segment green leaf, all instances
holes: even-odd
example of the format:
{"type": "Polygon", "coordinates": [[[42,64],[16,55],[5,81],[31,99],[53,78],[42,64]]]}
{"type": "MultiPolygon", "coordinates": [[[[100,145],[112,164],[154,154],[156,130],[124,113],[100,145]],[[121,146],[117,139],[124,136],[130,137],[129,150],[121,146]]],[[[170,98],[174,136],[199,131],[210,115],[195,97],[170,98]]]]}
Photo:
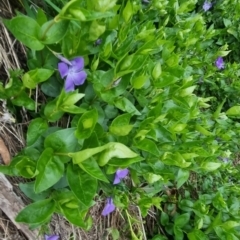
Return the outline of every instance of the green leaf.
{"type": "Polygon", "coordinates": [[[226,97],[219,105],[213,115],[213,119],[217,119],[219,116],[221,112],[223,106],[226,101],[226,97]]]}
{"type": "Polygon", "coordinates": [[[231,108],[227,110],[226,115],[231,116],[229,117],[234,116],[240,116],[240,106],[235,106],[231,107],[231,108]]]}
{"type": "Polygon", "coordinates": [[[190,213],[186,213],[181,215],[180,215],[175,218],[174,222],[174,226],[179,227],[177,228],[182,228],[189,222],[190,218],[190,213]]]}
{"type": "Polygon", "coordinates": [[[153,69],[152,74],[152,78],[153,76],[154,80],[156,80],[160,77],[162,72],[161,63],[159,62],[157,62],[153,69]]]}
{"type": "Polygon", "coordinates": [[[106,26],[104,25],[99,24],[97,21],[93,21],[91,24],[89,31],[89,39],[90,41],[94,41],[96,40],[105,32],[106,26]]]}
{"type": "Polygon", "coordinates": [[[133,104],[133,103],[128,100],[128,99],[124,97],[121,97],[116,100],[115,99],[114,105],[121,110],[125,112],[127,112],[134,115],[141,115],[141,114],[136,108],[133,104]]]}
{"type": "Polygon", "coordinates": [[[34,110],[35,108],[35,101],[29,97],[27,93],[23,91],[21,91],[21,93],[13,98],[11,101],[12,103],[13,104],[17,106],[23,107],[23,106],[28,109],[30,110],[34,110]]]}
{"type": "Polygon", "coordinates": [[[4,166],[0,165],[0,173],[4,173],[2,174],[12,176],[17,176],[17,174],[15,174],[13,169],[12,166],[4,166]]]}
{"type": "Polygon", "coordinates": [[[131,0],[127,1],[127,3],[123,11],[123,17],[126,23],[127,22],[131,19],[131,18],[133,14],[133,6],[131,1],[129,1],[131,0]]]}
{"type": "Polygon", "coordinates": [[[110,132],[117,136],[124,136],[128,135],[131,130],[132,130],[133,126],[129,124],[131,118],[131,114],[127,113],[125,114],[123,114],[115,118],[112,122],[109,128],[110,132]]]}
{"type": "Polygon", "coordinates": [[[104,175],[102,171],[99,167],[96,161],[92,158],[88,159],[88,160],[78,164],[83,170],[93,177],[100,180],[108,183],[109,182],[105,175],[104,175]]]}
{"type": "Polygon", "coordinates": [[[236,227],[240,225],[240,223],[235,221],[230,221],[232,220],[224,222],[221,226],[224,230],[229,231],[231,229],[236,227]]]}
{"type": "Polygon", "coordinates": [[[183,236],[183,231],[178,227],[174,226],[174,229],[173,227],[175,238],[173,239],[178,240],[183,240],[184,234],[183,236]]]}
{"type": "Polygon", "coordinates": [[[53,153],[53,149],[49,148],[46,148],[41,155],[38,161],[37,166],[38,175],[36,176],[35,189],[35,193],[39,193],[49,188],[59,181],[59,179],[63,176],[64,170],[64,165],[63,163],[58,156],[54,156],[53,153]]]}
{"type": "Polygon", "coordinates": [[[50,134],[45,138],[44,145],[47,148],[52,148],[55,152],[60,153],[66,153],[75,151],[78,143],[76,138],[74,135],[76,128],[68,128],[66,129],[62,129],[50,134]]]}
{"type": "Polygon", "coordinates": [[[85,149],[81,151],[74,153],[70,153],[67,155],[73,158],[73,162],[74,164],[78,164],[88,159],[94,155],[98,153],[103,151],[104,150],[108,147],[108,144],[104,145],[100,147],[85,149]]]}
{"type": "Polygon", "coordinates": [[[39,34],[39,38],[43,44],[54,44],[59,42],[64,37],[67,32],[69,24],[69,21],[61,21],[55,22],[55,20],[50,20],[42,25],[39,34]]]}
{"type": "Polygon", "coordinates": [[[58,99],[57,106],[62,107],[74,105],[76,103],[85,96],[85,94],[79,93],[78,94],[78,90],[72,91],[73,92],[68,92],[66,93],[64,89],[61,93],[61,94],[58,99]]]}
{"type": "Polygon", "coordinates": [[[36,194],[34,191],[34,186],[35,182],[33,181],[34,182],[21,183],[20,182],[19,187],[24,194],[29,198],[34,201],[37,201],[45,199],[49,196],[50,192],[51,191],[46,191],[39,194],[36,194]]]}
{"type": "Polygon", "coordinates": [[[14,167],[18,172],[19,175],[26,178],[31,178],[35,175],[36,167],[36,161],[34,161],[28,157],[26,156],[19,156],[17,161],[14,167]]]}
{"type": "Polygon", "coordinates": [[[136,89],[141,89],[147,81],[149,78],[149,77],[145,75],[143,75],[136,77],[135,75],[132,79],[131,77],[131,83],[133,88],[136,89]]]}
{"type": "Polygon", "coordinates": [[[154,81],[154,85],[159,88],[162,88],[173,84],[179,80],[177,79],[179,78],[175,77],[169,73],[165,72],[162,72],[161,77],[154,81]]]}
{"type": "Polygon", "coordinates": [[[129,166],[134,163],[139,162],[144,160],[145,159],[139,156],[136,157],[132,158],[126,158],[122,159],[116,158],[111,158],[111,159],[108,163],[108,165],[113,166],[121,167],[124,168],[129,166]]]}
{"type": "MultiPolygon", "coordinates": [[[[111,11],[107,11],[101,12],[103,11],[97,11],[88,10],[80,7],[80,1],[77,0],[73,0],[69,2],[64,6],[59,15],[58,18],[64,18],[76,20],[81,21],[90,21],[105,18],[112,17],[116,14],[115,13],[111,11]]],[[[112,2],[108,4],[108,2],[106,2],[103,4],[107,4],[107,8],[104,7],[104,9],[109,9],[110,6],[114,6],[112,2]]],[[[94,10],[95,10],[96,4],[94,7],[94,10]]],[[[101,2],[101,7],[103,6],[101,2]]]]}
{"type": "Polygon", "coordinates": [[[48,199],[39,201],[36,202],[31,204],[26,207],[17,215],[16,220],[18,222],[22,222],[30,224],[34,224],[41,223],[49,219],[53,213],[55,209],[56,205],[54,201],[51,199],[48,199]]]}
{"type": "Polygon", "coordinates": [[[27,145],[30,146],[34,144],[41,135],[41,134],[47,130],[48,126],[48,125],[47,121],[41,118],[34,118],[36,119],[32,120],[28,127],[27,136],[27,145]]]}
{"type": "Polygon", "coordinates": [[[37,15],[36,19],[38,24],[41,26],[46,22],[47,22],[47,17],[44,12],[41,8],[38,8],[37,11],[37,15]]]}
{"type": "Polygon", "coordinates": [[[15,38],[22,42],[25,45],[33,50],[40,50],[44,48],[44,45],[40,42],[38,38],[38,34],[40,30],[40,27],[37,22],[33,19],[29,17],[20,15],[16,17],[9,21],[10,20],[3,20],[4,23],[7,28],[11,31],[15,38]]]}
{"type": "Polygon", "coordinates": [[[214,171],[220,167],[221,167],[222,164],[221,163],[211,162],[203,162],[205,163],[201,164],[201,168],[206,171],[214,171]]]}
{"type": "Polygon", "coordinates": [[[57,79],[53,76],[54,77],[49,77],[51,78],[41,84],[41,89],[45,95],[46,94],[48,96],[52,97],[56,97],[59,96],[60,92],[61,92],[62,88],[57,79]]]}
{"type": "Polygon", "coordinates": [[[32,89],[36,88],[36,87],[38,83],[46,81],[54,72],[54,70],[52,70],[40,68],[41,69],[37,69],[31,70],[23,75],[22,80],[25,87],[32,89]]]}
{"type": "Polygon", "coordinates": [[[136,147],[142,150],[150,153],[154,155],[155,156],[159,156],[160,154],[160,152],[156,144],[151,140],[146,138],[136,143],[136,147]]]}
{"type": "Polygon", "coordinates": [[[107,145],[106,151],[105,149],[100,155],[98,159],[98,162],[99,166],[103,166],[107,164],[109,160],[113,158],[114,157],[122,159],[127,158],[134,158],[138,156],[138,155],[126,146],[124,144],[116,142],[111,142],[105,145],[107,145]]]}
{"type": "Polygon", "coordinates": [[[98,119],[98,113],[96,109],[93,109],[83,114],[79,120],[78,123],[77,129],[75,133],[77,138],[80,139],[85,139],[91,136],[92,132],[94,129],[98,119]]]}
{"type": "Polygon", "coordinates": [[[79,209],[74,209],[68,208],[64,206],[61,206],[61,211],[65,216],[68,221],[76,226],[87,230],[90,229],[92,222],[91,218],[89,218],[87,219],[86,215],[86,211],[82,211],[79,209]]]}
{"type": "Polygon", "coordinates": [[[200,230],[195,230],[187,234],[189,240],[208,240],[209,238],[200,230]]]}
{"type": "Polygon", "coordinates": [[[97,190],[97,180],[78,167],[74,168],[73,166],[69,164],[67,170],[67,177],[69,185],[71,189],[75,195],[79,200],[81,202],[85,205],[88,206],[90,205],[97,190]]]}
{"type": "Polygon", "coordinates": [[[163,211],[161,212],[160,221],[163,226],[167,226],[169,222],[169,218],[168,214],[163,211]]]}
{"type": "Polygon", "coordinates": [[[57,121],[58,120],[63,116],[64,112],[62,110],[58,109],[57,104],[57,99],[52,100],[54,101],[49,101],[45,107],[44,110],[44,114],[47,118],[48,121],[53,122],[57,121]]]}
{"type": "Polygon", "coordinates": [[[178,189],[188,180],[190,173],[190,171],[182,169],[179,169],[178,174],[176,179],[177,183],[177,187],[178,189]]]}

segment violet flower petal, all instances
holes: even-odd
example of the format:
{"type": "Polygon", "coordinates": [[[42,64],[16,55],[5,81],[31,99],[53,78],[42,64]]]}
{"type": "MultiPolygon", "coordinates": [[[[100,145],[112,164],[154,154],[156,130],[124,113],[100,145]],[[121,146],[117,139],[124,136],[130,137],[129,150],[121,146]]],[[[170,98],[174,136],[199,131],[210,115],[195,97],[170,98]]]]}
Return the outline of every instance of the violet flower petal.
{"type": "Polygon", "coordinates": [[[116,175],[117,174],[119,178],[125,178],[129,172],[129,170],[127,169],[120,169],[116,171],[116,175]]]}
{"type": "Polygon", "coordinates": [[[58,240],[59,238],[59,236],[57,235],[45,235],[45,240],[58,240]]]}
{"type": "Polygon", "coordinates": [[[212,3],[205,1],[203,5],[203,10],[206,12],[207,11],[212,7],[212,3]]]}
{"type": "Polygon", "coordinates": [[[113,184],[117,184],[120,183],[120,180],[126,177],[129,172],[129,170],[127,169],[119,169],[116,171],[115,178],[113,184]]]}
{"type": "Polygon", "coordinates": [[[117,175],[118,174],[115,174],[115,178],[113,184],[113,185],[118,184],[122,181],[121,180],[117,175]]]}
{"type": "Polygon", "coordinates": [[[58,69],[61,76],[63,78],[68,75],[69,69],[68,70],[68,65],[66,63],[62,62],[61,62],[59,63],[58,64],[58,69]]]}
{"type": "Polygon", "coordinates": [[[68,74],[66,79],[65,82],[65,86],[64,87],[66,92],[74,91],[75,84],[74,86],[74,84],[72,75],[74,74],[68,74]]]}
{"type": "Polygon", "coordinates": [[[116,207],[115,206],[113,202],[113,199],[112,198],[108,198],[107,201],[107,203],[104,208],[102,212],[102,216],[106,216],[108,215],[115,210],[116,207]]]}
{"type": "Polygon", "coordinates": [[[222,57],[218,57],[216,61],[215,62],[216,67],[219,69],[224,69],[224,62],[222,57]]]}
{"type": "Polygon", "coordinates": [[[85,81],[87,77],[87,73],[85,71],[82,71],[78,72],[71,74],[72,80],[76,86],[84,84],[85,81]]]}
{"type": "Polygon", "coordinates": [[[84,66],[84,59],[81,57],[77,57],[75,58],[71,61],[72,65],[70,68],[70,70],[74,72],[78,72],[82,70],[84,66]]]}

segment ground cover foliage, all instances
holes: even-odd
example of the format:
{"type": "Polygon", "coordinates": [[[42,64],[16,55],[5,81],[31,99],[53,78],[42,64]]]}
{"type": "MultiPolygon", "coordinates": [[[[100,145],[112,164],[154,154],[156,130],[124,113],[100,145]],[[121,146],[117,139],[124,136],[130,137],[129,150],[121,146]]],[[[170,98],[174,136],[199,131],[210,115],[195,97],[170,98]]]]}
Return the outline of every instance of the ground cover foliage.
{"type": "MultiPolygon", "coordinates": [[[[26,147],[14,158],[9,166],[0,166],[0,171],[8,175],[25,177],[30,182],[19,185],[21,189],[33,202],[19,213],[16,220],[28,224],[32,228],[39,228],[49,235],[46,228],[54,212],[62,214],[70,223],[87,230],[91,229],[92,218],[89,212],[99,198],[106,200],[103,216],[119,210],[126,221],[128,239],[240,239],[239,172],[238,162],[240,123],[239,86],[239,39],[240,2],[236,0],[225,0],[213,2],[190,0],[121,1],[95,0],[52,1],[46,0],[39,6],[23,0],[26,11],[25,15],[18,12],[15,18],[2,21],[12,34],[28,48],[27,62],[28,70],[11,71],[8,83],[0,86],[1,99],[5,99],[18,118],[18,107],[25,107],[32,119],[26,134],[26,147]],[[131,204],[138,207],[144,220],[150,210],[155,213],[155,229],[150,233],[133,226],[137,221],[129,210],[131,204]]],[[[111,231],[113,239],[119,239],[119,228],[111,231]]]]}

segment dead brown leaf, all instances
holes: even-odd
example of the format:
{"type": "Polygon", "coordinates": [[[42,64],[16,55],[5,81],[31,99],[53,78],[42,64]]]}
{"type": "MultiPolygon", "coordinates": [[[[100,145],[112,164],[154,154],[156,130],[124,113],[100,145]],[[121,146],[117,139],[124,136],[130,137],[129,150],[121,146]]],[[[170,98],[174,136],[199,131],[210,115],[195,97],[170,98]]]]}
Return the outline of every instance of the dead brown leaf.
{"type": "Polygon", "coordinates": [[[2,158],[5,165],[9,165],[10,163],[10,158],[11,160],[10,155],[10,154],[7,147],[6,146],[2,138],[0,136],[0,153],[2,158]]]}

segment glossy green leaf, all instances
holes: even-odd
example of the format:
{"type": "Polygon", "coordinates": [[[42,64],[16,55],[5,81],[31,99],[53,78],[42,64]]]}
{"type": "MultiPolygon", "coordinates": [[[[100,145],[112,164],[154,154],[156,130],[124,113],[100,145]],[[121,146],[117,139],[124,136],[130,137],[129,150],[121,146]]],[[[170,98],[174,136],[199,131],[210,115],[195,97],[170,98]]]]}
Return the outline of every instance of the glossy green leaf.
{"type": "Polygon", "coordinates": [[[66,129],[62,129],[54,132],[47,136],[44,142],[44,146],[47,148],[52,148],[55,152],[60,153],[66,153],[75,151],[78,142],[74,134],[76,128],[68,128],[66,129]]]}
{"type": "Polygon", "coordinates": [[[178,189],[188,180],[190,173],[190,171],[182,169],[179,169],[178,174],[176,179],[177,183],[177,187],[178,189]]]}
{"type": "Polygon", "coordinates": [[[107,148],[108,148],[107,144],[100,147],[84,149],[84,150],[74,153],[69,153],[68,156],[72,157],[73,161],[74,164],[78,164],[88,159],[94,155],[101,152],[107,148]]]}
{"type": "Polygon", "coordinates": [[[67,32],[68,27],[69,25],[69,21],[60,21],[56,22],[55,20],[50,20],[42,25],[40,30],[39,33],[39,38],[43,44],[49,44],[58,43],[64,37],[67,32]]]}
{"type": "Polygon", "coordinates": [[[77,226],[84,229],[90,229],[92,222],[91,218],[87,218],[86,213],[86,211],[80,211],[80,209],[74,209],[68,208],[64,206],[62,206],[61,209],[61,211],[64,215],[68,221],[76,226],[77,226]]]}
{"type": "Polygon", "coordinates": [[[63,163],[58,156],[54,156],[53,151],[54,150],[50,148],[46,148],[41,155],[38,161],[37,166],[38,175],[36,176],[35,189],[35,193],[39,193],[49,188],[59,181],[59,179],[63,176],[64,170],[64,165],[63,163]]]}
{"type": "Polygon", "coordinates": [[[33,70],[28,71],[30,72],[25,73],[23,77],[22,78],[24,86],[31,89],[37,88],[36,87],[38,83],[46,81],[52,75],[54,71],[53,70],[45,69],[35,69],[33,70]]]}
{"type": "Polygon", "coordinates": [[[235,106],[231,107],[231,108],[227,110],[226,114],[229,116],[240,116],[240,106],[235,106]]]}
{"type": "Polygon", "coordinates": [[[39,137],[40,137],[42,133],[46,131],[48,127],[48,125],[47,121],[41,118],[34,118],[36,119],[32,120],[28,127],[27,136],[27,145],[30,146],[36,142],[39,137]]]}
{"type": "Polygon", "coordinates": [[[44,48],[44,46],[40,41],[38,38],[38,34],[40,30],[40,27],[37,22],[33,19],[29,17],[20,15],[16,17],[11,20],[3,20],[4,23],[7,28],[11,31],[14,36],[15,37],[25,45],[30,48],[34,50],[40,50],[44,48]]]}
{"type": "Polygon", "coordinates": [[[106,151],[105,149],[100,155],[98,159],[98,162],[99,166],[103,166],[107,164],[109,160],[113,158],[114,157],[122,159],[127,158],[134,158],[138,156],[138,155],[129,148],[123,144],[121,143],[115,142],[111,142],[105,145],[107,145],[106,151]]]}
{"type": "Polygon", "coordinates": [[[73,166],[69,164],[67,170],[67,178],[69,185],[71,189],[75,195],[84,205],[89,206],[91,203],[97,190],[97,179],[91,176],[80,168],[76,166],[73,167],[73,166]]]}
{"type": "Polygon", "coordinates": [[[156,80],[161,76],[162,70],[161,63],[159,62],[157,62],[153,69],[152,74],[152,78],[153,76],[154,80],[156,80]]]}
{"type": "Polygon", "coordinates": [[[37,201],[45,199],[49,196],[50,192],[51,191],[45,191],[39,194],[36,194],[34,191],[34,186],[35,182],[33,181],[34,182],[21,183],[20,182],[19,187],[24,194],[29,198],[34,201],[37,201]]]}
{"type": "Polygon", "coordinates": [[[208,240],[209,238],[200,230],[195,230],[187,234],[189,240],[208,240]]]}
{"type": "Polygon", "coordinates": [[[53,122],[54,122],[58,120],[63,116],[64,112],[57,107],[57,99],[52,100],[54,101],[49,101],[45,107],[44,110],[44,114],[47,118],[48,121],[53,122]]]}
{"type": "Polygon", "coordinates": [[[23,105],[26,109],[30,110],[34,110],[35,108],[35,101],[31,98],[30,98],[26,92],[21,92],[20,94],[15,97],[11,100],[12,104],[16,105],[17,106],[23,107],[23,105]]]}
{"type": "Polygon", "coordinates": [[[142,150],[154,155],[155,156],[159,156],[160,154],[160,152],[157,146],[154,141],[153,141],[149,139],[146,138],[136,143],[136,147],[142,150]]]}
{"type": "Polygon", "coordinates": [[[77,129],[75,133],[77,138],[80,139],[84,139],[90,137],[91,134],[94,129],[96,122],[97,124],[98,117],[98,113],[96,109],[93,109],[83,114],[79,120],[78,123],[77,129]]]}
{"type": "Polygon", "coordinates": [[[93,21],[91,24],[89,31],[89,39],[90,41],[94,41],[98,39],[105,31],[106,30],[106,26],[104,25],[99,24],[97,21],[93,21]]]}
{"type": "Polygon", "coordinates": [[[49,219],[55,210],[56,205],[54,201],[51,199],[47,199],[45,200],[41,200],[31,204],[26,207],[17,215],[16,220],[18,222],[22,222],[30,224],[34,224],[41,223],[49,219]]]}
{"type": "Polygon", "coordinates": [[[131,1],[129,1],[131,0],[127,1],[127,3],[124,9],[123,8],[123,12],[122,14],[125,21],[126,22],[128,22],[131,18],[133,14],[133,5],[131,1]]]}
{"type": "Polygon", "coordinates": [[[180,215],[175,218],[174,223],[175,226],[181,228],[185,226],[189,222],[190,218],[190,213],[187,213],[180,215]]]}
{"type": "Polygon", "coordinates": [[[35,175],[36,167],[36,161],[33,160],[26,156],[19,156],[17,161],[14,165],[14,167],[17,171],[20,176],[27,178],[31,178],[35,175]]]}
{"type": "Polygon", "coordinates": [[[143,75],[136,77],[134,76],[131,80],[132,87],[135,89],[141,89],[147,81],[149,78],[149,77],[145,75],[143,75]]]}
{"type": "Polygon", "coordinates": [[[125,159],[117,158],[113,157],[108,163],[108,165],[113,166],[120,167],[124,168],[129,166],[134,163],[139,162],[144,160],[145,159],[139,156],[132,158],[123,158],[125,159]]]}
{"type": "Polygon", "coordinates": [[[108,180],[98,165],[95,159],[91,158],[89,159],[88,160],[78,164],[83,170],[93,177],[100,180],[105,182],[109,182],[108,180]]]}
{"type": "Polygon", "coordinates": [[[127,113],[125,114],[123,114],[115,118],[112,122],[109,128],[110,132],[117,136],[124,136],[128,135],[131,130],[132,130],[133,126],[129,124],[131,118],[131,114],[127,113]]]}
{"type": "Polygon", "coordinates": [[[133,103],[128,100],[127,98],[122,97],[115,100],[114,105],[121,110],[128,113],[135,115],[141,115],[141,114],[136,108],[133,104],[133,103]]]}
{"type": "Polygon", "coordinates": [[[222,164],[221,163],[211,162],[203,162],[205,163],[201,164],[201,168],[206,171],[214,171],[220,167],[221,167],[222,164]]]}

